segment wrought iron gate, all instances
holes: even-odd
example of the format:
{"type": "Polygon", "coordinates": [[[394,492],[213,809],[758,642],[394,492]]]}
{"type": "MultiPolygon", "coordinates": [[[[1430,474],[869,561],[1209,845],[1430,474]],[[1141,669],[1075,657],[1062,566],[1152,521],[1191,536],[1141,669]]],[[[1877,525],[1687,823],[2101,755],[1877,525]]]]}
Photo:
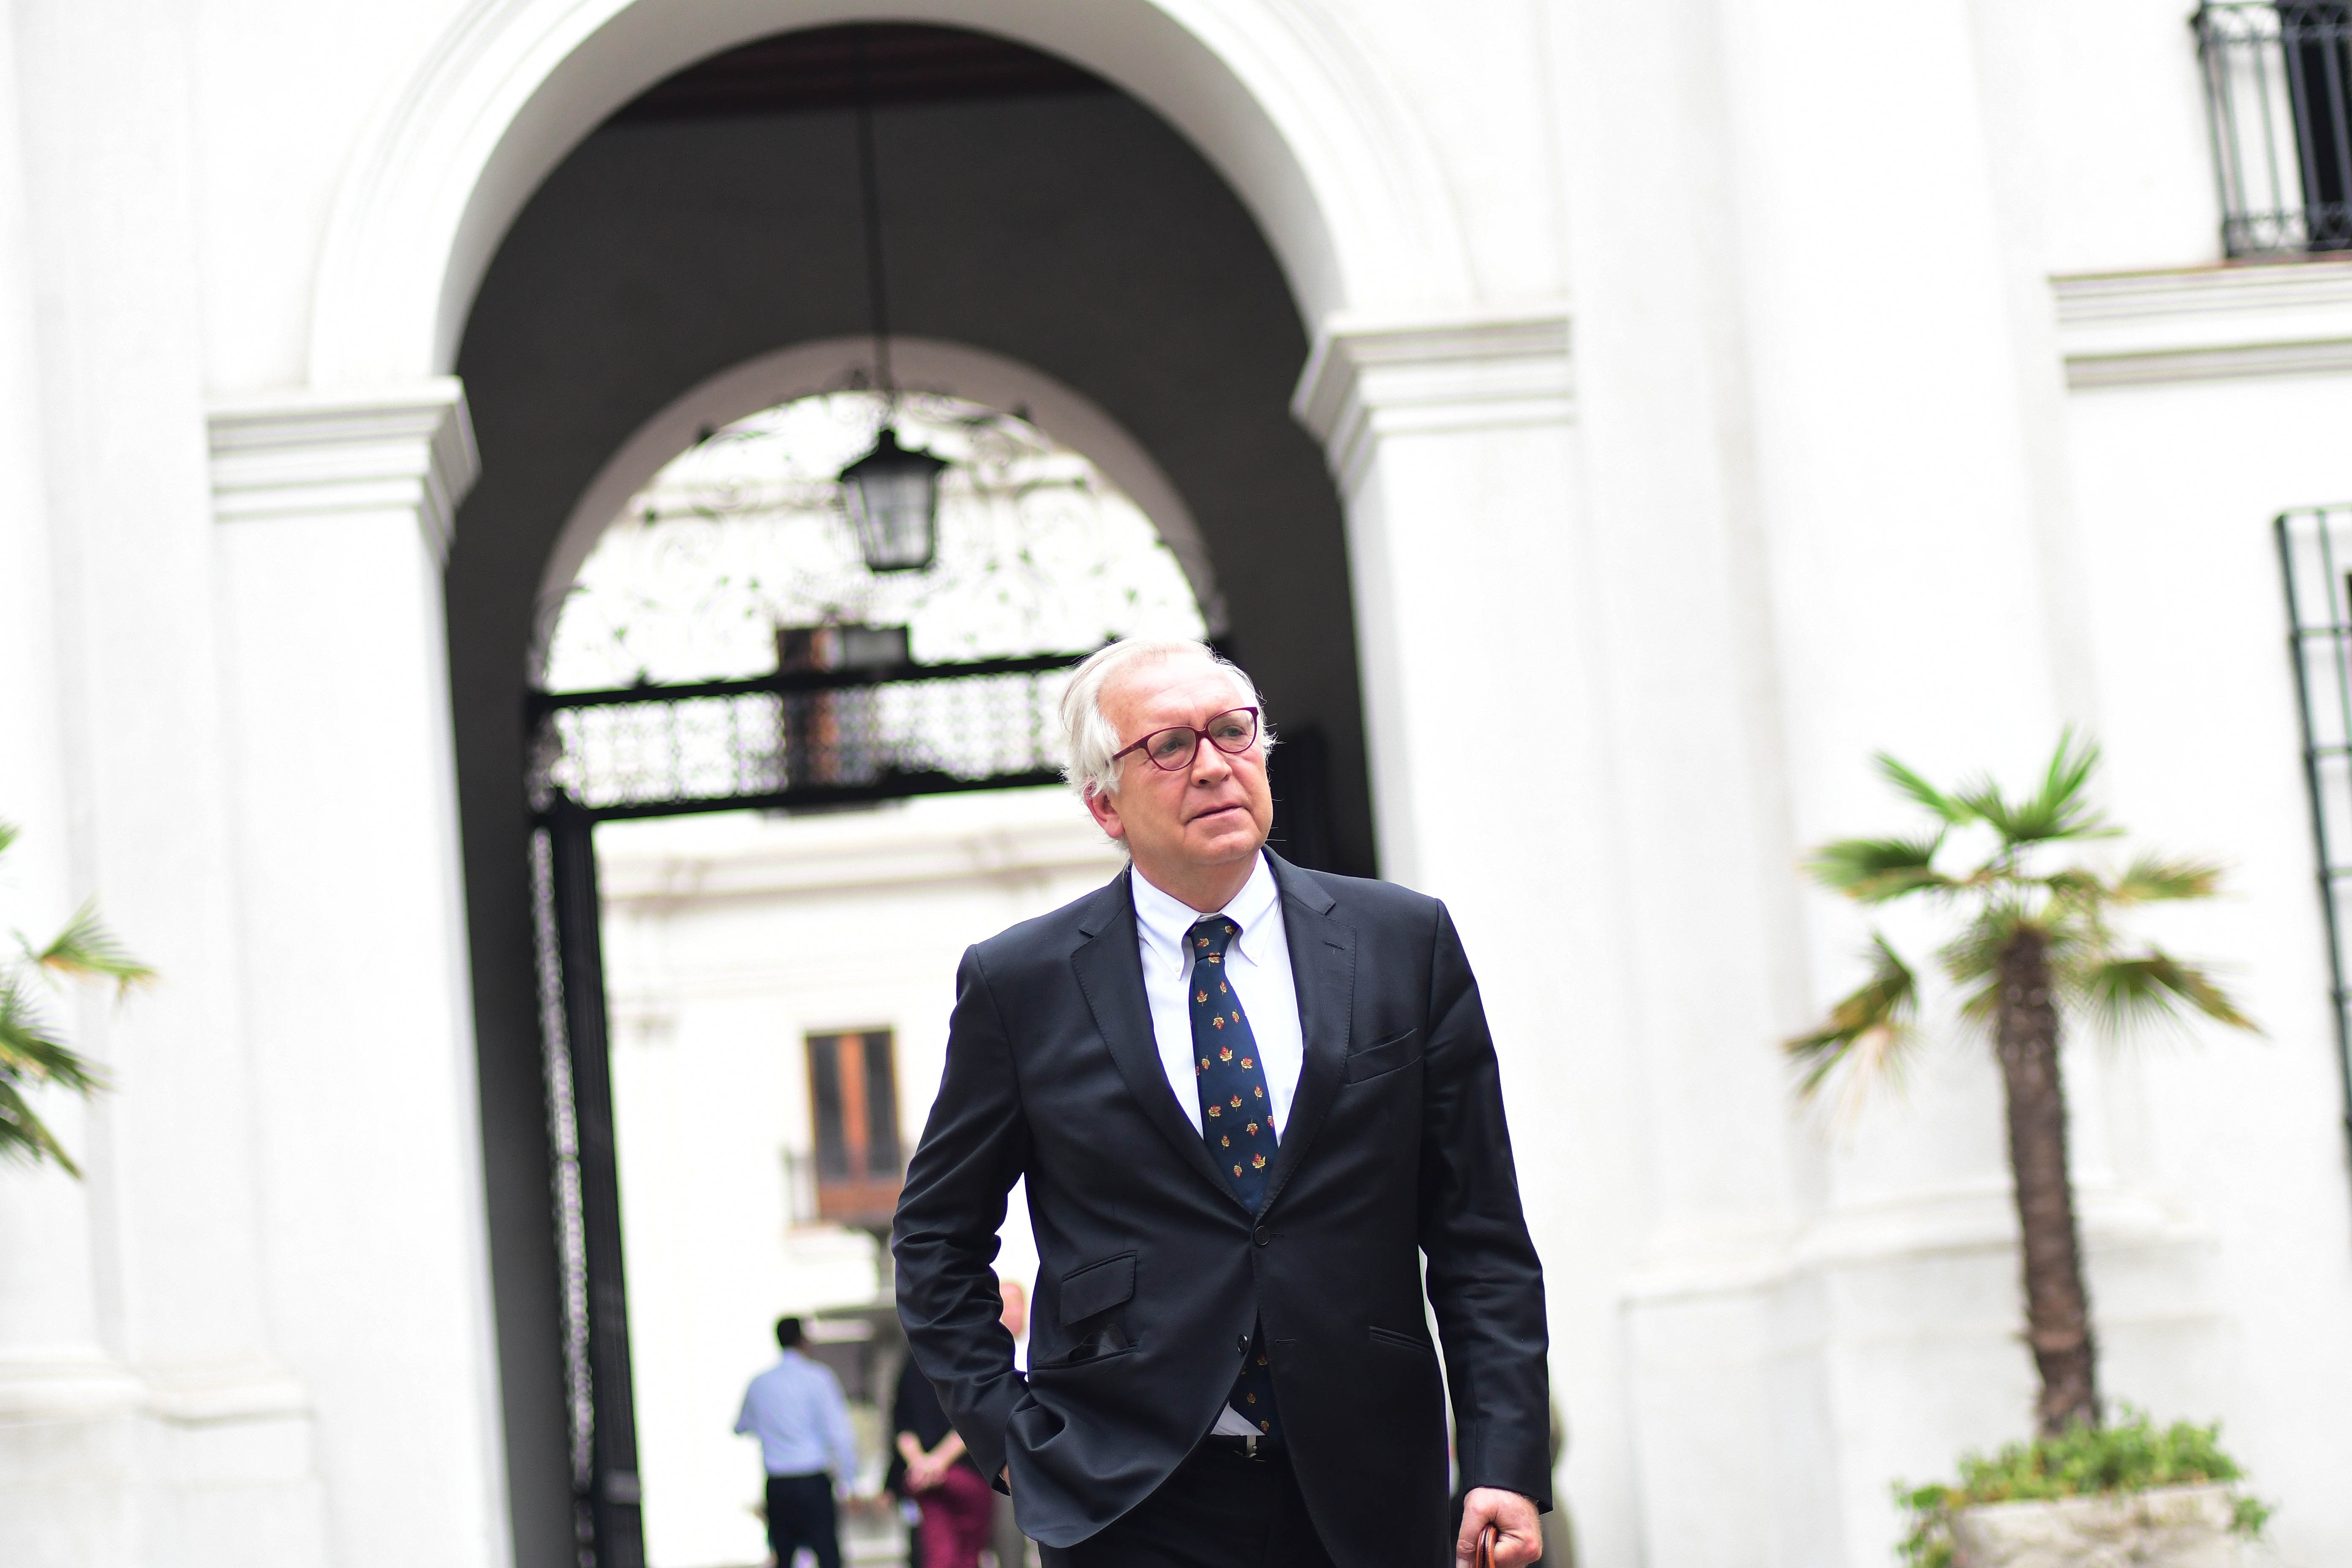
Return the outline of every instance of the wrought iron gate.
{"type": "Polygon", "coordinates": [[[598,821],[745,809],[784,810],[1055,783],[1062,776],[1051,745],[1054,707],[1080,653],[924,667],[905,659],[900,640],[886,660],[860,668],[800,668],[745,680],[530,697],[528,721],[534,921],[551,1142],[575,1528],[580,1568],[642,1568],[645,1563],[593,828],[598,821]]]}

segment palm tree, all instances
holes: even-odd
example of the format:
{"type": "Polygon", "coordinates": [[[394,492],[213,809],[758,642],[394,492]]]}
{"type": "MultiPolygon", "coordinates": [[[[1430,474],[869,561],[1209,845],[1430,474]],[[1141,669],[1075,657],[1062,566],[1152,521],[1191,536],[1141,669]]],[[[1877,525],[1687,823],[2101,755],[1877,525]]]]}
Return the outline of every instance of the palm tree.
{"type": "MultiPolygon", "coordinates": [[[[2015,1203],[2021,1227],[2028,1337],[2041,1381],[2036,1419],[2045,1437],[2100,1420],[2095,1356],[2068,1163],[2066,1111],[2060,1061],[2062,1016],[2077,1013],[2113,1031],[2151,1019],[2184,1023],[2191,1012],[2244,1030],[2255,1027],[2205,972],[2151,945],[2125,952],[2109,921],[2116,912],[2150,902],[2209,898],[2219,887],[2220,867],[2142,854],[2114,877],[2080,863],[2051,866],[2053,847],[2118,835],[2084,797],[2100,752],[2066,731],[2036,795],[2012,803],[1986,777],[1948,795],[1884,752],[1875,759],[1882,774],[1935,821],[1921,837],[1840,839],[1817,850],[1806,868],[1822,884],[1867,905],[1920,897],[1953,911],[1960,929],[1937,956],[1960,992],[1961,1018],[1989,1031],[2003,1079],[2015,1203]],[[1986,851],[1970,870],[1946,872],[1937,859],[1957,836],[1986,851]]],[[[1916,1046],[1917,976],[1881,933],[1872,933],[1869,977],[1815,1029],[1783,1043],[1801,1068],[1800,1098],[1816,1098],[1834,1078],[1851,1107],[1875,1084],[1899,1079],[1916,1046]]]]}
{"type": "MultiPolygon", "coordinates": [[[[26,1088],[53,1083],[86,1095],[106,1087],[102,1073],[73,1051],[57,1036],[34,1002],[35,979],[100,978],[114,980],[120,992],[152,977],[152,972],[123,952],[99,921],[93,905],[86,905],[63,931],[38,950],[18,934],[22,957],[0,961],[0,1158],[38,1163],[46,1157],[78,1177],[81,1173],[25,1098],[26,1088]]],[[[0,856],[4,856],[19,830],[0,821],[0,856]]]]}

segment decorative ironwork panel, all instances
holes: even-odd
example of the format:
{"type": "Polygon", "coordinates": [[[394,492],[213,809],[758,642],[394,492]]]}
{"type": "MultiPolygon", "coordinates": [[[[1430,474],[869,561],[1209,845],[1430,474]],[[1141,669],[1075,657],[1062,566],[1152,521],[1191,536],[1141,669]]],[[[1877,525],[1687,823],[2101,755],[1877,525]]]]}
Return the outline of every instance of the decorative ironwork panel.
{"type": "Polygon", "coordinates": [[[567,1396],[571,1413],[575,1526],[583,1568],[646,1568],[623,1248],[593,816],[560,798],[533,838],[534,903],[540,954],[543,1039],[555,1143],[559,1262],[562,1278],[567,1396]]]}
{"type": "Polygon", "coordinates": [[[900,665],[872,670],[790,671],[755,679],[536,697],[530,773],[532,805],[541,814],[564,796],[599,820],[741,808],[782,808],[1051,783],[1061,776],[1055,710],[1071,668],[1084,655],[1054,655],[956,665],[900,665]]]}
{"type": "Polygon", "coordinates": [[[2275,521],[2291,623],[2290,648],[2302,712],[2304,752],[2330,963],[2335,1022],[2345,1088],[2347,1136],[2352,1136],[2352,1015],[2346,976],[2352,972],[2352,505],[2289,511],[2275,521]]]}
{"type": "Polygon", "coordinates": [[[2240,257],[2336,250],[2352,247],[2352,0],[2263,0],[2260,3],[2201,4],[2192,17],[2203,72],[2226,254],[2240,257]]]}
{"type": "Polygon", "coordinates": [[[556,911],[555,847],[550,828],[536,828],[530,842],[531,896],[544,1074],[547,1089],[568,1433],[578,1568],[596,1568],[594,1519],[594,1388],[589,1356],[589,1283],[579,1139],[561,942],[556,911]]]}

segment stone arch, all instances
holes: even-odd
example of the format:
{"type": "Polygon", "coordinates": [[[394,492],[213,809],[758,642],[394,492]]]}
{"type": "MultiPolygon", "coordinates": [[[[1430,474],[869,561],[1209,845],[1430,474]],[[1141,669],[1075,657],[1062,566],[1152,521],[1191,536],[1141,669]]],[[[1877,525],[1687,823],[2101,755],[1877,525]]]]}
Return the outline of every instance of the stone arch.
{"type": "MultiPolygon", "coordinates": [[[[971,346],[929,338],[893,336],[889,349],[898,384],[1024,415],[1041,431],[1089,459],[1138,506],[1179,562],[1213,637],[1223,633],[1225,615],[1208,549],[1190,507],[1155,458],[1112,415],[1078,390],[1021,361],[971,346]]],[[[872,339],[838,337],[800,344],[746,361],[685,392],[645,423],[617,448],[575,503],[550,553],[536,598],[534,651],[544,647],[564,595],[599,538],[625,503],[705,429],[723,426],[793,398],[840,387],[844,371],[871,363],[872,339]]]]}
{"type": "MultiPolygon", "coordinates": [[[[724,48],[778,32],[880,17],[866,0],[472,0],[404,88],[373,118],[331,218],[313,316],[310,374],[314,387],[380,384],[449,371],[476,289],[507,227],[543,177],[609,113],[672,71],[724,48]]],[[[887,19],[991,31],[1083,64],[1161,114],[1197,146],[1251,209],[1283,267],[1311,337],[1339,311],[1412,311],[1470,297],[1468,253],[1434,160],[1408,111],[1340,22],[1310,0],[1246,6],[1229,0],[1096,0],[1076,8],[1044,0],[894,0],[887,19]]]]}

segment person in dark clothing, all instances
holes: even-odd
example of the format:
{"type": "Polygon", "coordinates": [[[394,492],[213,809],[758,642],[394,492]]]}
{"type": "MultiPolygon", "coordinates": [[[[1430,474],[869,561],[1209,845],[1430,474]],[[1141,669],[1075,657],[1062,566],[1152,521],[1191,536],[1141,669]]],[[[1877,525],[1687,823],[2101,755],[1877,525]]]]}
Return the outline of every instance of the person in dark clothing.
{"type": "Polygon", "coordinates": [[[919,1511],[917,1568],[976,1568],[982,1550],[992,1544],[994,1492],[966,1453],[962,1438],[955,1432],[930,1382],[909,1357],[901,1373],[892,1405],[896,1455],[887,1484],[891,1490],[916,1502],[919,1511]]]}
{"type": "MultiPolygon", "coordinates": [[[[982,1472],[1007,1490],[1046,1568],[1454,1568],[1492,1528],[1496,1568],[1528,1568],[1541,1554],[1540,1514],[1551,1506],[1547,1320],[1542,1269],[1520,1205],[1496,1054],[1464,946],[1443,904],[1404,888],[1302,869],[1265,848],[1273,815],[1261,698],[1241,671],[1201,644],[1123,641],[1074,670],[1063,698],[1065,755],[1096,823],[1130,851],[1130,868],[1097,891],[973,946],[961,960],[941,1084],[899,1198],[893,1237],[898,1310],[911,1349],[982,1472]],[[1017,1368],[991,1268],[1011,1189],[1023,1182],[1040,1259],[1029,1366],[1017,1368]],[[1447,1464],[1448,1394],[1458,1464],[1447,1464]]],[[[1443,696],[1419,723],[1444,734],[1443,696]]]]}

